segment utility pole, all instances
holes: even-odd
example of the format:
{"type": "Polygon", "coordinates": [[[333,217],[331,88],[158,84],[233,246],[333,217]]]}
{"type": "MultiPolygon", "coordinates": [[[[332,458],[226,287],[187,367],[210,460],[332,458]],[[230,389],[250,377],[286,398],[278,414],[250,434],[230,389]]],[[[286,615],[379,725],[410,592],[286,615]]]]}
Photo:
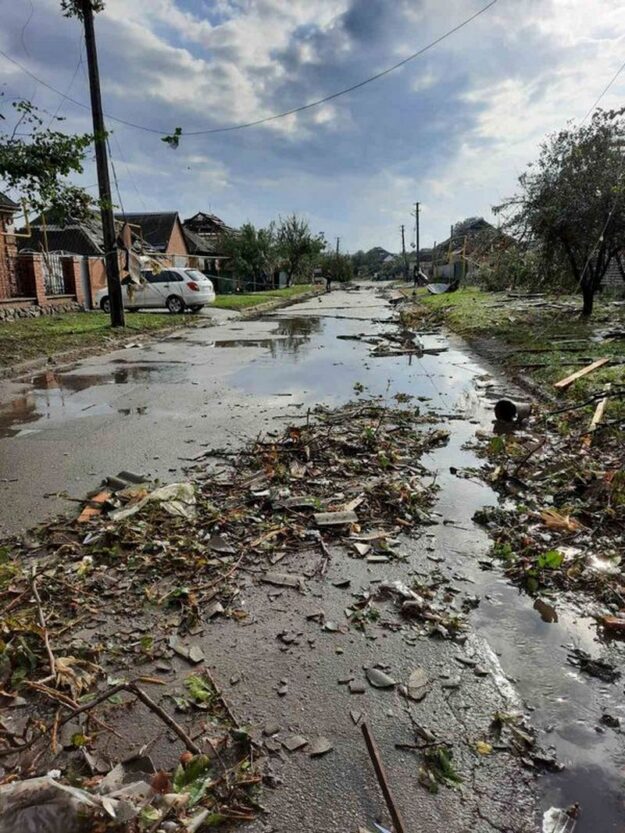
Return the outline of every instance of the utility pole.
{"type": "Polygon", "coordinates": [[[420,243],[420,203],[416,201],[415,206],[416,230],[416,267],[417,275],[419,275],[421,270],[420,243]]]}
{"type": "Polygon", "coordinates": [[[402,253],[404,265],[404,269],[405,279],[407,283],[409,279],[408,268],[408,263],[406,254],[405,243],[405,227],[403,223],[401,226],[402,249],[402,253]]]}
{"type": "Polygon", "coordinates": [[[106,133],[103,115],[93,13],[92,0],[81,0],[85,33],[85,42],[88,65],[96,160],[106,266],[108,294],[110,305],[111,327],[125,327],[125,322],[116,238],[106,144],[106,133]]]}

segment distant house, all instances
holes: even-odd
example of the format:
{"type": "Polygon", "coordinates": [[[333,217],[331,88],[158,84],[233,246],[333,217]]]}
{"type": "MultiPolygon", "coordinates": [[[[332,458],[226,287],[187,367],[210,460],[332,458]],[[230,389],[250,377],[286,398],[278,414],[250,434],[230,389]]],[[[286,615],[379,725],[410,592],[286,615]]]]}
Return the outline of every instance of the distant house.
{"type": "Polygon", "coordinates": [[[432,251],[432,272],[434,276],[453,280],[466,278],[477,271],[478,265],[471,255],[477,247],[490,237],[494,239],[501,234],[494,226],[483,218],[477,217],[457,223],[452,227],[450,237],[435,246],[432,251]]]}
{"type": "Polygon", "coordinates": [[[25,240],[30,240],[30,231],[13,229],[13,219],[19,208],[17,203],[0,192],[0,320],[41,314],[57,310],[80,308],[85,303],[79,260],[71,256],[59,257],[54,264],[54,269],[50,269],[50,261],[45,259],[39,250],[22,251],[25,240]]]}
{"type": "Polygon", "coordinates": [[[190,254],[198,259],[197,267],[214,274],[220,272],[224,265],[225,256],[222,244],[223,239],[225,235],[236,231],[215,214],[200,212],[183,221],[183,228],[190,254]]]}

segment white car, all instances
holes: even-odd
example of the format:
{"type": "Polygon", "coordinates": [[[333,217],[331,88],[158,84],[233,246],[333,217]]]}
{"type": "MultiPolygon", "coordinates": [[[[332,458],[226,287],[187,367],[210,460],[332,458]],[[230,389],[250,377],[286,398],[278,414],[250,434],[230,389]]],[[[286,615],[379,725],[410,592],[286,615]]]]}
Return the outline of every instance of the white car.
{"type": "MultiPolygon", "coordinates": [[[[133,311],[143,308],[166,308],[172,313],[182,313],[187,307],[192,312],[198,312],[203,306],[214,302],[216,297],[212,281],[197,269],[171,267],[162,270],[157,274],[148,270],[141,272],[146,282],[140,285],[122,286],[123,305],[127,310],[133,311]]],[[[110,312],[110,302],[108,289],[104,288],[96,293],[94,301],[104,312],[110,312]]]]}

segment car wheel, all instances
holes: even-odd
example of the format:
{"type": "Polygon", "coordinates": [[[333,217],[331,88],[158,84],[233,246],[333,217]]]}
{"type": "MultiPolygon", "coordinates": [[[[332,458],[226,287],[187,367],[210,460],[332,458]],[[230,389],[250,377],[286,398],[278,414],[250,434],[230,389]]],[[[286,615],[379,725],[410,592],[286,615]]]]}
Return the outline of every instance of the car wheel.
{"type": "Polygon", "coordinates": [[[191,305],[189,308],[192,314],[193,313],[198,313],[203,307],[202,303],[198,305],[191,305]]]}
{"type": "Polygon", "coordinates": [[[178,295],[173,295],[168,298],[166,302],[166,306],[170,313],[177,314],[181,313],[185,310],[185,305],[184,301],[178,295]]]}
{"type": "Polygon", "coordinates": [[[101,309],[104,313],[110,313],[110,300],[108,296],[105,296],[101,301],[100,305],[101,309]]]}

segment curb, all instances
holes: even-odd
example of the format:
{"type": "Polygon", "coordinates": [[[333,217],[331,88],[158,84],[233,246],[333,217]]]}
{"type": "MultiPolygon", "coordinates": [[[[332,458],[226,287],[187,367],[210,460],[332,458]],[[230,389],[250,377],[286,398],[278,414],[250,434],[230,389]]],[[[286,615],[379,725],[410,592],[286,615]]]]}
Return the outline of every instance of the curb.
{"type": "Polygon", "coordinates": [[[293,305],[316,297],[325,293],[324,289],[310,291],[290,298],[284,299],[277,298],[273,301],[266,302],[257,306],[245,308],[240,314],[242,320],[252,320],[266,313],[276,309],[288,307],[293,305]]]}

